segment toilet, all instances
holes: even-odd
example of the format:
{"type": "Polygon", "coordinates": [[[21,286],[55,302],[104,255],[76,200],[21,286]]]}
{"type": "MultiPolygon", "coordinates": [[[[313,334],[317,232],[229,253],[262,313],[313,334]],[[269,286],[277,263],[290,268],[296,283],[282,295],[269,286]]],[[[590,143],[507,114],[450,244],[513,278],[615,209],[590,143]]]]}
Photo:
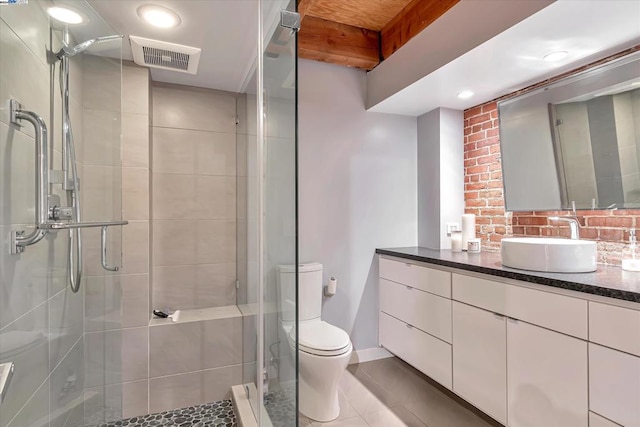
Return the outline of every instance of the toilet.
{"type": "MultiPolygon", "coordinates": [[[[338,396],[338,387],[340,379],[349,362],[353,348],[348,334],[343,330],[321,320],[322,292],[323,288],[322,265],[317,263],[299,264],[298,303],[299,322],[297,330],[298,357],[299,363],[299,410],[305,416],[316,421],[327,422],[336,419],[340,412],[338,396]]],[[[277,266],[280,318],[282,330],[288,338],[291,350],[295,353],[296,345],[295,308],[295,266],[277,266]]]]}

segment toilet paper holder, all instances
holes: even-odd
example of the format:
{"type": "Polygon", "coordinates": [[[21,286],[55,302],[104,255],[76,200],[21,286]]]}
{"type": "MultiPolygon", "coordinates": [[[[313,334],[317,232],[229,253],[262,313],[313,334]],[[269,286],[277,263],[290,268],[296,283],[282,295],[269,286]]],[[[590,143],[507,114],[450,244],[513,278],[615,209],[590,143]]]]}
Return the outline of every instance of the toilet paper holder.
{"type": "Polygon", "coordinates": [[[324,295],[330,297],[335,295],[336,294],[337,284],[337,280],[336,278],[332,276],[329,280],[328,284],[324,287],[324,295]]]}

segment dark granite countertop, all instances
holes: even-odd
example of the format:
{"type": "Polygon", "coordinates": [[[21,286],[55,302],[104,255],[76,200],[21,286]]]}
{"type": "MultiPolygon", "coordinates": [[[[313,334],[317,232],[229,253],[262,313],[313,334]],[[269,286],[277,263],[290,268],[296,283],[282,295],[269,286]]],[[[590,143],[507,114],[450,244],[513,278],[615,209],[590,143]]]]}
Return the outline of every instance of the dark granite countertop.
{"type": "Polygon", "coordinates": [[[420,247],[402,247],[400,248],[392,248],[376,249],[376,253],[386,255],[480,273],[560,288],[618,299],[640,303],[640,272],[630,272],[622,270],[619,266],[598,265],[597,271],[590,273],[551,273],[528,271],[510,268],[502,266],[500,253],[490,252],[484,252],[477,254],[462,252],[453,252],[449,250],[437,250],[420,247]]]}

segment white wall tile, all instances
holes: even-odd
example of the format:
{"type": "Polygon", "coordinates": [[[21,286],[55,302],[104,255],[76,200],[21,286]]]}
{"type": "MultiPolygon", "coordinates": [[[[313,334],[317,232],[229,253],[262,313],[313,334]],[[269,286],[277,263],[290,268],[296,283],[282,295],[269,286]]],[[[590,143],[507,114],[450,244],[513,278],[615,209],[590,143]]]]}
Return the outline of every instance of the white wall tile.
{"type": "Polygon", "coordinates": [[[79,128],[76,122],[72,122],[74,133],[74,141],[82,141],[83,147],[83,161],[84,165],[100,166],[121,166],[121,136],[122,130],[121,113],[118,111],[94,110],[85,108],[83,111],[82,122],[82,132],[83,138],[75,137],[75,130],[79,128]]]}
{"type": "Polygon", "coordinates": [[[87,109],[111,111],[121,112],[121,69],[120,60],[100,56],[88,55],[84,55],[83,60],[84,69],[83,72],[83,106],[87,109]]]}
{"type": "Polygon", "coordinates": [[[149,170],[145,168],[132,168],[126,167],[122,169],[122,218],[128,220],[148,220],[150,215],[149,198],[150,189],[149,176],[149,170]]]}
{"type": "Polygon", "coordinates": [[[235,263],[224,263],[222,264],[206,264],[171,266],[158,266],[154,267],[153,303],[155,308],[164,309],[193,309],[232,305],[236,304],[235,289],[235,263]]]}
{"type": "Polygon", "coordinates": [[[235,133],[236,129],[235,121],[236,113],[235,97],[230,94],[210,90],[176,86],[152,86],[153,117],[152,122],[154,126],[187,129],[191,129],[235,133]]]}
{"type": "MultiPolygon", "coordinates": [[[[24,109],[32,111],[42,116],[48,123],[49,103],[49,75],[48,66],[40,61],[11,30],[4,21],[0,20],[0,50],[3,58],[11,58],[11,60],[4,60],[0,62],[0,100],[16,99],[22,104],[24,109]]],[[[0,107],[0,121],[10,124],[8,102],[1,102],[0,107]]],[[[26,122],[21,131],[33,137],[34,133],[33,127],[26,122]]]]}
{"type": "Polygon", "coordinates": [[[236,137],[234,133],[227,133],[171,128],[153,127],[153,169],[155,173],[172,173],[234,176],[236,169],[236,137]]]}
{"type": "Polygon", "coordinates": [[[149,115],[149,69],[146,67],[142,67],[129,64],[125,64],[122,68],[122,108],[123,112],[128,113],[142,114],[149,115]]]}
{"type": "Polygon", "coordinates": [[[194,371],[203,370],[203,322],[191,322],[171,325],[153,326],[149,328],[149,374],[150,378],[194,371]]]}
{"type": "Polygon", "coordinates": [[[122,117],[122,165],[125,167],[149,167],[149,117],[146,115],[123,112],[122,117]]]}
{"type": "Polygon", "coordinates": [[[161,412],[205,403],[204,388],[204,371],[190,373],[149,379],[149,408],[151,413],[161,412]]]}

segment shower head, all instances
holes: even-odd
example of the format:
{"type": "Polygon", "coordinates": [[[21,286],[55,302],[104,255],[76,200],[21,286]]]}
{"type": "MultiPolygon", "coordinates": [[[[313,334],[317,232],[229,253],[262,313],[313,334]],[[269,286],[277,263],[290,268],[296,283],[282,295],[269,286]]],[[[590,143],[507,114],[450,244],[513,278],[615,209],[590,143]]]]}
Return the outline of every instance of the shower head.
{"type": "Polygon", "coordinates": [[[76,45],[72,47],[66,46],[56,53],[56,58],[61,59],[64,57],[71,57],[77,54],[82,52],[94,44],[117,40],[121,39],[125,36],[119,35],[112,35],[110,36],[105,36],[92,39],[83,42],[76,45]]]}

